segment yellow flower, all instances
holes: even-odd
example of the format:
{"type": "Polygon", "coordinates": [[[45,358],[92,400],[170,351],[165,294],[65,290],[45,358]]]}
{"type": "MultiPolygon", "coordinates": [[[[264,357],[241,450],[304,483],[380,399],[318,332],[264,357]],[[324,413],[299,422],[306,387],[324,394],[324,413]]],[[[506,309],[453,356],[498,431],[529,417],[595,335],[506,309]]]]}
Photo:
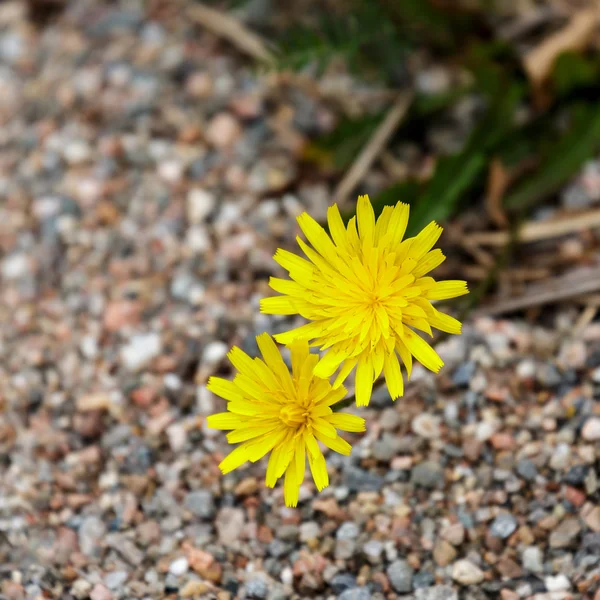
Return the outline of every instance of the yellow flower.
{"type": "Polygon", "coordinates": [[[448,333],[459,334],[462,328],[459,321],[437,310],[431,302],[455,297],[468,293],[466,282],[455,280],[437,282],[426,274],[446,260],[440,249],[431,249],[441,235],[442,228],[433,221],[416,236],[403,240],[409,216],[409,206],[402,203],[385,207],[377,221],[368,196],[358,198],[356,215],[344,226],[337,205],[328,208],[329,236],[321,226],[305,212],[298,217],[298,222],[312,248],[301,239],[296,239],[309,261],[280,248],[274,256],[275,260],[288,271],[292,281],[271,277],[270,287],[284,295],[261,300],[261,312],[272,314],[299,314],[312,322],[274,337],[278,342],[286,344],[298,339],[312,340],[312,345],[328,351],[314,370],[316,376],[328,378],[341,366],[333,387],[339,386],[356,366],[356,400],[358,405],[368,405],[373,384],[383,370],[391,398],[395,399],[403,395],[404,387],[398,354],[410,378],[413,357],[435,373],[444,365],[436,351],[413,330],[420,330],[432,335],[432,327],[448,333]]]}
{"type": "Polygon", "coordinates": [[[286,506],[297,506],[300,486],[304,480],[306,455],[316,487],[320,492],[329,482],[325,459],[317,441],[342,455],[349,455],[352,447],[338,435],[337,429],[353,432],[365,431],[365,420],[354,415],[333,412],[331,406],[343,399],[347,391],[341,386],[333,389],[329,381],[312,375],[319,358],[316,354],[310,354],[307,341],[296,341],[291,346],[292,373],[288,370],[275,343],[265,332],[256,338],[264,360],[252,358],[235,346],[228,355],[232,364],[239,372],[233,381],[212,377],[207,384],[212,392],[228,401],[228,411],[208,417],[208,427],[232,431],[226,435],[230,443],[243,442],[218,465],[225,475],[248,461],[256,462],[271,451],[266,474],[266,485],[273,488],[278,480],[285,472],[284,491],[286,506]]]}

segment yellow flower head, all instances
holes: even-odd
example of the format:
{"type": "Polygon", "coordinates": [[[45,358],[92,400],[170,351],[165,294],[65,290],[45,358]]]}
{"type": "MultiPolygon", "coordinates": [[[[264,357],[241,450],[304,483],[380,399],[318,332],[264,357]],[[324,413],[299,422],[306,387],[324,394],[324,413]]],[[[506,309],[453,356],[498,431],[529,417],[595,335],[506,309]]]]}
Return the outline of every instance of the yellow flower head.
{"type": "Polygon", "coordinates": [[[306,455],[316,487],[320,492],[329,482],[325,459],[318,444],[318,440],[329,448],[344,455],[350,455],[351,446],[338,435],[337,429],[354,432],[365,431],[365,420],[354,415],[333,412],[331,406],[343,399],[347,391],[340,385],[334,390],[329,381],[312,375],[314,368],[319,360],[318,355],[310,354],[307,341],[294,341],[291,347],[292,373],[288,370],[276,345],[268,334],[264,333],[256,338],[264,360],[252,358],[235,346],[228,355],[232,364],[239,372],[233,381],[212,377],[207,384],[212,392],[228,401],[228,411],[208,417],[208,427],[232,431],[226,435],[230,443],[241,443],[218,465],[225,475],[248,461],[256,462],[271,451],[266,474],[266,485],[272,488],[285,472],[284,492],[286,506],[297,506],[300,486],[304,480],[306,455]]]}
{"type": "Polygon", "coordinates": [[[298,222],[312,248],[301,239],[296,239],[309,261],[280,248],[273,258],[288,271],[292,281],[271,277],[270,287],[284,295],[262,299],[261,311],[271,314],[299,314],[312,322],[274,337],[281,343],[287,344],[298,339],[312,340],[312,344],[328,351],[313,371],[316,376],[328,378],[342,365],[333,387],[340,385],[356,366],[356,400],[358,405],[368,405],[373,384],[383,370],[391,397],[395,399],[403,395],[404,387],[398,356],[404,365],[410,378],[413,357],[435,373],[444,365],[436,351],[413,330],[420,330],[432,335],[432,326],[444,332],[460,334],[461,322],[433,308],[431,301],[452,298],[468,293],[466,282],[453,280],[437,282],[426,274],[446,260],[440,249],[432,249],[443,229],[433,221],[416,236],[403,240],[409,217],[409,206],[402,203],[385,207],[377,220],[368,196],[360,196],[355,216],[344,226],[336,204],[327,209],[331,238],[318,223],[305,212],[298,217],[298,222]]]}

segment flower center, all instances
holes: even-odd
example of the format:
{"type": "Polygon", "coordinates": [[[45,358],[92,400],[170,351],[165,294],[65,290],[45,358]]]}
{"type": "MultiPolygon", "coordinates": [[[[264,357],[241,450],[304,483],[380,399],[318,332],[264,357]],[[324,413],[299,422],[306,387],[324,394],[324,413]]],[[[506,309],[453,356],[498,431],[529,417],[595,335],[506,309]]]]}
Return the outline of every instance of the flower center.
{"type": "Polygon", "coordinates": [[[281,408],[279,415],[282,422],[289,427],[297,427],[306,423],[309,413],[305,408],[293,404],[289,404],[281,408]]]}

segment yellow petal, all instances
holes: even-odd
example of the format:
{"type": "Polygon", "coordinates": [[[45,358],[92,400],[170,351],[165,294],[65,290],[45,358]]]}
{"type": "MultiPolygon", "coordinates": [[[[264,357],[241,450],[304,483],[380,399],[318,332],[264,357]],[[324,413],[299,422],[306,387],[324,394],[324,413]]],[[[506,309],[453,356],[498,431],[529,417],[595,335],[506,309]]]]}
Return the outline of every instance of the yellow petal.
{"type": "Polygon", "coordinates": [[[288,271],[291,277],[300,284],[305,285],[312,283],[314,270],[314,266],[309,262],[302,258],[286,250],[278,249],[273,257],[275,261],[288,271]]]}
{"type": "Polygon", "coordinates": [[[385,355],[384,370],[387,388],[393,401],[404,394],[404,384],[400,366],[395,351],[385,355]]]}
{"type": "Polygon", "coordinates": [[[369,403],[372,391],[373,383],[373,371],[371,359],[362,357],[359,362],[356,373],[355,392],[357,406],[367,406],[369,403]]]}
{"type": "Polygon", "coordinates": [[[348,246],[346,230],[343,223],[337,204],[334,204],[328,208],[327,215],[327,219],[330,233],[335,243],[339,249],[346,251],[348,246]]]}
{"type": "Polygon", "coordinates": [[[334,426],[329,423],[328,421],[323,418],[316,418],[312,420],[312,424],[315,431],[315,435],[319,434],[328,438],[334,438],[337,436],[337,432],[334,426]]]}
{"type": "Polygon", "coordinates": [[[396,345],[396,349],[407,371],[407,377],[409,380],[412,372],[412,355],[410,351],[406,345],[402,340],[397,340],[396,345]]]}
{"type": "Polygon", "coordinates": [[[274,487],[277,481],[285,472],[294,454],[293,447],[283,442],[274,449],[269,458],[265,482],[268,487],[274,487]]]}
{"type": "Polygon", "coordinates": [[[462,326],[460,321],[452,317],[434,309],[434,314],[428,318],[430,324],[434,327],[442,331],[452,334],[460,334],[462,326]]]}
{"type": "Polygon", "coordinates": [[[367,194],[362,196],[359,196],[357,204],[356,213],[359,234],[361,239],[368,238],[372,240],[373,239],[375,224],[375,217],[373,207],[367,194]]]}
{"type": "Polygon", "coordinates": [[[406,329],[404,342],[412,354],[422,365],[433,372],[437,373],[443,365],[443,362],[435,350],[424,340],[410,329],[406,329]]]}
{"type": "Polygon", "coordinates": [[[433,246],[438,240],[441,235],[443,228],[434,221],[432,221],[414,238],[409,253],[410,257],[419,260],[425,256],[425,255],[433,246]]]}
{"type": "Polygon", "coordinates": [[[226,474],[243,465],[249,460],[247,448],[246,444],[242,444],[233,450],[218,466],[223,474],[226,474]]]}
{"type": "Polygon", "coordinates": [[[395,206],[388,225],[388,234],[390,235],[389,244],[391,248],[394,248],[402,242],[408,222],[410,208],[408,204],[402,203],[397,203],[395,206]]]}
{"type": "Polygon", "coordinates": [[[309,464],[312,476],[316,486],[319,492],[329,485],[329,478],[325,459],[321,452],[314,454],[308,453],[309,464]]]}
{"type": "Polygon", "coordinates": [[[315,435],[319,441],[332,450],[346,456],[349,456],[351,452],[351,445],[340,437],[339,435],[333,438],[322,435],[319,431],[315,431],[315,435]]]}
{"type": "Polygon", "coordinates": [[[446,257],[445,256],[440,249],[434,249],[429,252],[420,260],[418,262],[417,266],[413,269],[412,274],[417,278],[421,277],[432,270],[436,268],[443,263],[446,257]]]}
{"type": "Polygon", "coordinates": [[[230,430],[247,426],[247,419],[244,419],[238,415],[227,412],[212,415],[207,418],[207,426],[213,429],[224,430],[230,430]]]}
{"type": "Polygon", "coordinates": [[[302,213],[297,219],[299,225],[307,239],[319,254],[324,258],[331,263],[335,263],[338,259],[338,255],[335,246],[323,228],[307,213],[302,213]]]}
{"type": "Polygon", "coordinates": [[[267,423],[266,425],[260,425],[260,421],[258,421],[250,427],[247,423],[240,428],[227,434],[227,439],[230,444],[244,442],[274,431],[277,426],[276,422],[267,423]]]}
{"type": "Polygon", "coordinates": [[[288,507],[296,507],[299,499],[299,490],[300,484],[297,477],[296,470],[296,465],[293,459],[289,464],[289,465],[285,473],[284,488],[284,493],[285,505],[288,507]]]}
{"type": "Polygon", "coordinates": [[[331,424],[342,431],[353,432],[361,432],[365,431],[365,420],[358,416],[346,413],[334,413],[327,418],[331,424]]]}
{"type": "Polygon", "coordinates": [[[468,290],[466,281],[456,280],[448,280],[444,281],[436,282],[434,286],[426,292],[426,297],[431,300],[442,300],[456,297],[467,294],[468,290]]]}
{"type": "Polygon", "coordinates": [[[335,380],[332,387],[337,388],[342,385],[345,380],[352,371],[358,362],[358,358],[347,358],[344,362],[335,380]]]}
{"type": "Polygon", "coordinates": [[[337,369],[342,362],[347,358],[347,354],[345,353],[329,350],[314,368],[314,376],[322,378],[329,378],[337,369]]]}
{"type": "Polygon", "coordinates": [[[207,384],[207,389],[216,395],[229,401],[239,400],[243,399],[243,395],[240,389],[231,381],[216,377],[210,377],[207,384]]]}
{"type": "Polygon", "coordinates": [[[301,296],[306,290],[303,286],[298,283],[294,281],[274,277],[270,277],[269,281],[269,285],[273,290],[282,294],[297,296],[301,296]]]}
{"type": "Polygon", "coordinates": [[[266,314],[291,315],[299,313],[294,303],[293,299],[287,296],[274,296],[272,297],[264,298],[260,300],[260,309],[261,313],[266,314]]]}

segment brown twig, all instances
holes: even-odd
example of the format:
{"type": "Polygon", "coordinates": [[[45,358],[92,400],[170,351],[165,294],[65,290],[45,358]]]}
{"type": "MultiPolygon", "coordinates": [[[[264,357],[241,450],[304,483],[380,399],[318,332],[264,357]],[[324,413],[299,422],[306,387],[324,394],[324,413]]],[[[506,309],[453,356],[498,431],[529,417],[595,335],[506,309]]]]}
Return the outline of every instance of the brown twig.
{"type": "Polygon", "coordinates": [[[413,96],[412,90],[400,94],[388,112],[385,118],[376,130],[367,144],[360,153],[334,191],[333,200],[341,204],[362,179],[397,128],[409,109],[413,96]]]}
{"type": "Polygon", "coordinates": [[[275,60],[273,55],[267,48],[266,44],[261,37],[249,30],[235,18],[201,4],[193,4],[188,9],[188,14],[191,19],[215,34],[226,39],[244,53],[259,61],[269,64],[273,64],[275,60]]]}
{"type": "Polygon", "coordinates": [[[598,24],[600,13],[597,5],[575,13],[565,27],[545,38],[541,43],[526,54],[523,61],[524,68],[532,82],[536,86],[540,86],[550,74],[556,58],[565,51],[582,50],[589,43],[598,24]]]}
{"type": "Polygon", "coordinates": [[[474,316],[496,315],[561,301],[600,290],[600,267],[579,269],[575,272],[555,278],[543,284],[533,285],[521,296],[500,301],[492,305],[480,308],[474,312],[474,316]]]}
{"type": "MultiPolygon", "coordinates": [[[[570,217],[561,217],[546,221],[525,223],[519,230],[518,239],[519,244],[550,239],[593,228],[600,228],[600,210],[593,210],[570,217]]],[[[504,246],[510,238],[510,232],[499,231],[501,232],[481,232],[468,235],[468,244],[480,246],[504,246]]]]}

